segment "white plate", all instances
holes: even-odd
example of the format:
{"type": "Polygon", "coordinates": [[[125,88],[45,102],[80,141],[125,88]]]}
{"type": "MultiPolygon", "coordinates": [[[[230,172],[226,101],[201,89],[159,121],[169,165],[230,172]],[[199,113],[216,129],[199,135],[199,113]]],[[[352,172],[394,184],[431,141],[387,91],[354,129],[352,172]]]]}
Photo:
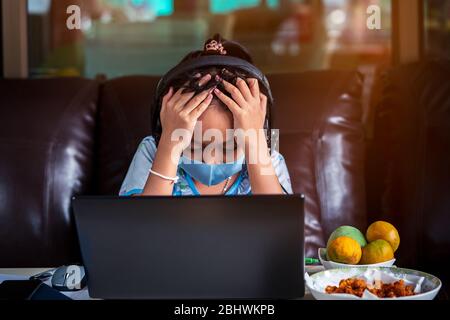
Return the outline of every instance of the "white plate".
{"type": "Polygon", "coordinates": [[[320,248],[319,247],[318,252],[319,259],[322,264],[326,270],[330,269],[343,268],[356,267],[354,268],[363,267],[389,267],[393,266],[396,260],[397,259],[394,259],[380,263],[375,264],[363,265],[358,265],[344,264],[331,261],[327,260],[326,255],[326,249],[324,248],[320,248]]]}
{"type": "MultiPolygon", "coordinates": [[[[401,268],[391,267],[360,267],[358,268],[346,268],[327,270],[309,276],[312,281],[323,281],[329,279],[340,280],[356,277],[363,274],[368,269],[376,269],[381,271],[388,272],[397,277],[403,278],[407,276],[416,276],[424,278],[421,286],[422,288],[421,293],[412,296],[395,298],[384,298],[379,300],[433,300],[438,293],[442,285],[441,281],[436,277],[432,275],[419,271],[401,268]]],[[[344,294],[334,295],[319,291],[311,287],[306,280],[306,285],[316,300],[360,300],[362,299],[354,295],[344,294]]]]}

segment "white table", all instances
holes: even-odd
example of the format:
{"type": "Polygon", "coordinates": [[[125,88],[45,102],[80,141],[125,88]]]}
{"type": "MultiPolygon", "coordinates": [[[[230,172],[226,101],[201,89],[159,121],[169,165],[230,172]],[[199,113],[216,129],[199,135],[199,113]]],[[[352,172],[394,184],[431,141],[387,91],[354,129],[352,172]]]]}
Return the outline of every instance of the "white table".
{"type": "MultiPolygon", "coordinates": [[[[51,268],[10,268],[4,269],[0,268],[0,275],[7,275],[16,276],[20,277],[24,279],[36,274],[44,272],[53,269],[51,268]]],[[[93,300],[89,296],[88,290],[89,289],[85,288],[81,290],[76,292],[64,292],[62,293],[74,300],[93,300]]],[[[307,266],[305,271],[309,274],[313,274],[324,270],[323,266],[307,266]]],[[[305,295],[303,300],[312,300],[314,299],[308,289],[305,286],[305,295]]],[[[50,280],[48,280],[44,283],[50,284],[50,280]]]]}

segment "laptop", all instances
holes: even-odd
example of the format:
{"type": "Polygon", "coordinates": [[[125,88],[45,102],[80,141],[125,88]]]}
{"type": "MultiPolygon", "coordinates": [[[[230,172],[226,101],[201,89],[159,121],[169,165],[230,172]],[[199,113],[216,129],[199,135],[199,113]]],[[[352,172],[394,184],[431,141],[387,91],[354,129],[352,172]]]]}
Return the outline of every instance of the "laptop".
{"type": "Polygon", "coordinates": [[[75,197],[72,202],[83,262],[88,280],[89,293],[92,298],[111,299],[293,299],[304,296],[304,197],[300,195],[272,195],[268,196],[142,197],[75,197]]]}

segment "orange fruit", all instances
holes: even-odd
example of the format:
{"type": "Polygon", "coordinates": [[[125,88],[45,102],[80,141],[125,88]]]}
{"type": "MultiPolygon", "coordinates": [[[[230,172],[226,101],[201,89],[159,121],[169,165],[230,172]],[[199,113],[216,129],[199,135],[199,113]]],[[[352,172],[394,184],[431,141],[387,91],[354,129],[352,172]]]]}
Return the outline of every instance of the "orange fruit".
{"type": "Polygon", "coordinates": [[[357,241],[349,237],[345,236],[341,236],[333,240],[328,244],[327,249],[327,258],[332,261],[340,263],[349,264],[358,264],[361,258],[362,252],[361,247],[357,241]]]}
{"type": "Polygon", "coordinates": [[[370,264],[374,264],[383,262],[391,260],[394,258],[394,252],[392,247],[386,240],[379,239],[371,242],[362,249],[362,256],[359,263],[365,265],[370,264]]]}
{"type": "Polygon", "coordinates": [[[379,221],[372,223],[369,227],[366,232],[366,239],[370,242],[381,239],[387,241],[391,245],[394,252],[398,249],[400,242],[400,237],[398,232],[396,228],[391,224],[387,222],[383,221],[379,221]]]}

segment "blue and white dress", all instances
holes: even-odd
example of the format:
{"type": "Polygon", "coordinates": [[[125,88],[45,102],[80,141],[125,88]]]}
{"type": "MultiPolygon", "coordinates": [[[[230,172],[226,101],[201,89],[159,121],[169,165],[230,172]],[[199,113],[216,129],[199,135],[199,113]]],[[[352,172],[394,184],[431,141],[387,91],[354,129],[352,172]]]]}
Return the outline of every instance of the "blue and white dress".
{"type": "MultiPolygon", "coordinates": [[[[138,148],[130,165],[129,169],[120,189],[119,195],[124,196],[130,196],[142,193],[149,175],[149,170],[151,169],[157,150],[155,139],[151,136],[143,139],[138,148]]],[[[193,180],[184,170],[179,167],[177,172],[178,180],[174,185],[173,192],[173,196],[185,196],[200,195],[195,185],[193,180]]],[[[292,187],[287,167],[284,159],[282,155],[276,151],[273,151],[271,157],[273,166],[279,181],[286,193],[292,194],[292,187]]],[[[224,195],[251,195],[251,187],[246,166],[244,165],[243,169],[234,183],[224,195]]]]}

